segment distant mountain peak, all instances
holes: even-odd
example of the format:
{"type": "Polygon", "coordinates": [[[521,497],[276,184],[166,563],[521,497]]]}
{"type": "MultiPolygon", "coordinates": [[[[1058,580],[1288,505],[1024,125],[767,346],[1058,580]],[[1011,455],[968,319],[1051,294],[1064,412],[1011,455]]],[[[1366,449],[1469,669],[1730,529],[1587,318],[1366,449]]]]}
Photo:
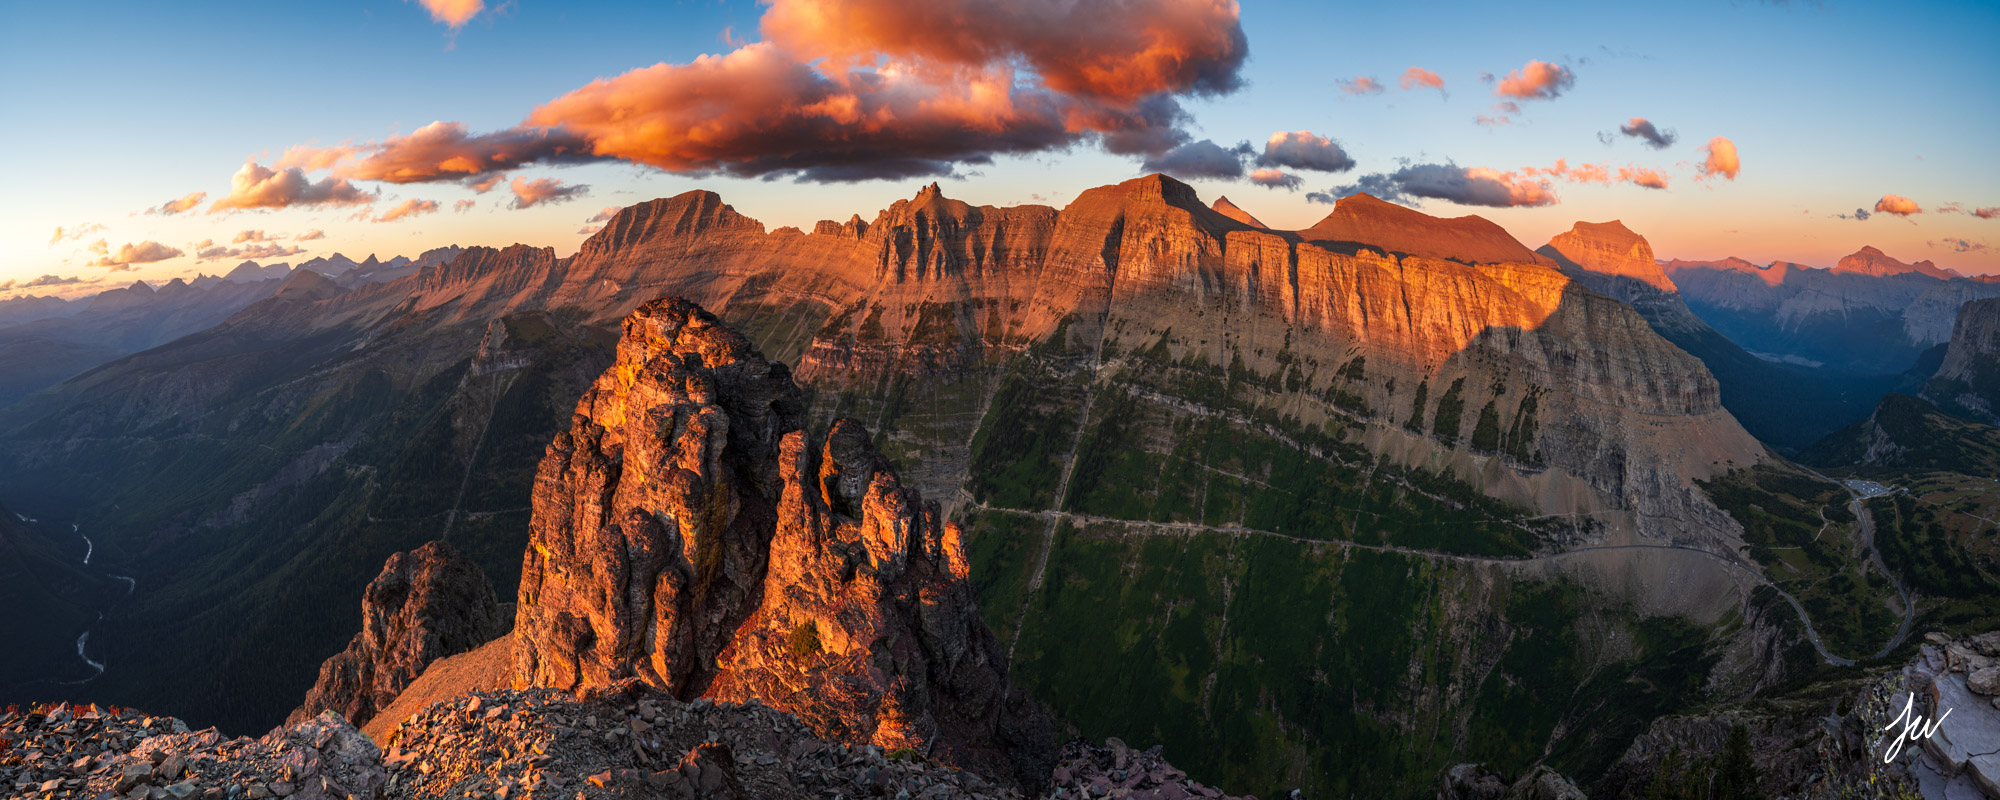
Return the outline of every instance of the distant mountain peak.
{"type": "Polygon", "coordinates": [[[1920,261],[1914,264],[1905,263],[1888,255],[1881,250],[1872,246],[1864,246],[1856,252],[1840,259],[1833,271],[1837,273],[1859,274],[1880,277],[1886,277],[1914,273],[1940,280],[1949,280],[1953,277],[1937,267],[1930,260],[1920,261]]]}
{"type": "Polygon", "coordinates": [[[1539,252],[1556,259],[1566,272],[1585,271],[1596,274],[1635,279],[1662,291],[1675,292],[1676,287],[1659,265],[1648,241],[1616,220],[1597,223],[1578,221],[1570,231],[1556,235],[1539,252]]]}
{"type": "Polygon", "coordinates": [[[1225,196],[1220,196],[1212,206],[1215,211],[1244,224],[1260,229],[1268,229],[1268,226],[1247,211],[1241,208],[1232,202],[1225,196]]]}

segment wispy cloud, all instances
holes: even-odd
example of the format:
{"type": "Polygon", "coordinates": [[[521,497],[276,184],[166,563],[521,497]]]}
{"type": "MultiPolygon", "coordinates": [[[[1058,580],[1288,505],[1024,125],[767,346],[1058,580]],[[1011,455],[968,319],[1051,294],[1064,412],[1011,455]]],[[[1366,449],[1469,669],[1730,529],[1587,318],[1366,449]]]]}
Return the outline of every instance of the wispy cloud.
{"type": "Polygon", "coordinates": [[[455,202],[453,207],[455,213],[463,213],[468,211],[477,205],[476,201],[468,199],[462,199],[455,202]]]}
{"type": "Polygon", "coordinates": [[[623,209],[618,206],[607,206],[586,221],[592,223],[607,222],[623,209]]]}
{"type": "Polygon", "coordinates": [[[206,191],[198,191],[188,193],[180,198],[168,201],[158,206],[147,209],[145,213],[150,214],[172,215],[193,209],[206,199],[208,195],[206,191]]]}
{"type": "Polygon", "coordinates": [[[1928,241],[1928,245],[1933,248],[1945,248],[1957,253],[1989,252],[1993,249],[1985,243],[1973,242],[1960,238],[1945,238],[1940,241],[1928,241]]]}
{"type": "Polygon", "coordinates": [[[1407,69],[1399,80],[1399,87],[1404,90],[1410,90],[1420,88],[1429,88],[1438,90],[1441,94],[1445,94],[1445,84],[1442,78],[1436,73],[1426,69],[1414,66],[1407,69]]]}
{"type": "Polygon", "coordinates": [[[294,237],[296,241],[310,241],[324,239],[325,235],[323,230],[315,229],[294,237]]]}
{"type": "Polygon", "coordinates": [[[410,198],[394,206],[380,216],[374,217],[372,221],[378,223],[391,222],[402,219],[438,211],[440,207],[438,203],[433,201],[410,198]]]}
{"type": "Polygon", "coordinates": [[[589,185],[565,185],[563,181],[547,178],[530,180],[515,178],[510,184],[510,189],[516,197],[510,207],[517,209],[525,209],[542,204],[567,201],[586,195],[589,189],[589,185]]]}
{"type": "Polygon", "coordinates": [[[84,236],[104,230],[105,226],[94,223],[85,223],[80,225],[67,228],[60,226],[56,227],[49,244],[53,246],[63,241],[74,241],[82,239],[84,236]]]}
{"type": "Polygon", "coordinates": [[[1355,78],[1336,80],[1336,84],[1343,93],[1351,95],[1365,95],[1380,94],[1387,88],[1374,78],[1366,76],[1360,76],[1355,78]]]}

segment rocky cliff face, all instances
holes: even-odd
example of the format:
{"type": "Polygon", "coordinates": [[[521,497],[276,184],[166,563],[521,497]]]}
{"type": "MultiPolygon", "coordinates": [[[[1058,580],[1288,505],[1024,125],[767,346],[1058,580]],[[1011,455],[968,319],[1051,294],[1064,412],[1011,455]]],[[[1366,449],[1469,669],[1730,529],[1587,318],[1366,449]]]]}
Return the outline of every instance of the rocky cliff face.
{"type": "Polygon", "coordinates": [[[1475,214],[1443,220],[1361,193],[1339,199],[1327,217],[1298,234],[1305,241],[1322,242],[1339,250],[1341,243],[1379,248],[1385,252],[1459,261],[1466,263],[1537,263],[1536,256],[1499,226],[1475,214]]]}
{"type": "Polygon", "coordinates": [[[1566,260],[1565,269],[1573,267],[1593,275],[1627,278],[1655,289],[1667,292],[1675,291],[1675,287],[1658,264],[1648,242],[1616,220],[1603,223],[1577,222],[1570,231],[1555,236],[1541,252],[1548,256],[1552,250],[1566,260]]]}
{"type": "Polygon", "coordinates": [[[2000,425],[2000,298],[1966,302],[1958,313],[1944,361],[1924,392],[1924,396],[1948,410],[2000,425]]]}
{"type": "Polygon", "coordinates": [[[578,690],[634,678],[682,698],[756,699],[798,714],[826,737],[903,749],[1024,781],[1038,780],[1053,755],[1053,734],[1031,704],[1007,693],[1006,668],[997,643],[975,611],[958,526],[942,522],[937,506],[901,486],[858,425],[842,420],[817,444],[803,430],[804,398],[784,365],[768,362],[744,338],[692,303],[676,298],[646,304],[627,317],[616,363],[579,402],[570,428],[550,446],[537,476],[530,548],[524,558],[515,653],[517,685],[578,690]]]}
{"type": "Polygon", "coordinates": [[[344,650],[322,664],[319,678],[300,707],[289,716],[286,724],[297,725],[328,711],[338,712],[356,727],[366,723],[437,660],[471,650],[505,633],[508,625],[484,572],[447,542],[433,541],[415,550],[391,556],[362,597],[363,628],[344,650]]]}

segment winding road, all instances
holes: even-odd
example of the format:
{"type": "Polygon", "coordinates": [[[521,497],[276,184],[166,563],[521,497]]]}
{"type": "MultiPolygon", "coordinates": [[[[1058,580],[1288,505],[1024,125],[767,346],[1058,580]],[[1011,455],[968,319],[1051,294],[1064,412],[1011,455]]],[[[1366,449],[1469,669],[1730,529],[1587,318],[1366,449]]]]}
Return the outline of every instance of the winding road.
{"type": "MultiPolygon", "coordinates": [[[[1249,535],[1269,536],[1316,547],[1349,548],[1455,562],[1514,565],[1561,560],[1592,552],[1624,550],[1674,550],[1700,554],[1744,575],[1775,592],[1791,606],[1806,629],[1807,638],[1820,657],[1830,665],[1850,667],[1858,662],[1835,654],[1828,649],[1812,623],[1809,613],[1798,599],[1762,573],[1738,561],[1701,548],[1670,544],[1637,544],[1586,546],[1540,556],[1520,557],[1481,556],[1384,545],[1370,545],[1344,540],[1318,539],[1259,529],[1180,523],[1145,522],[1073,513],[1059,510],[1037,511],[991,507],[981,503],[961,489],[961,501],[967,506],[992,512],[1048,518],[1050,523],[1043,549],[1029,588],[1030,597],[1040,586],[1053,544],[1055,523],[1066,520],[1084,524],[1106,523],[1123,525],[1129,528],[1177,530],[1192,533],[1204,532],[1238,536],[1249,535]]],[[[1901,644],[1913,620],[1913,607],[1904,593],[1905,619],[1896,637],[1872,658],[1881,658],[1901,644]]],[[[1866,540],[1878,568],[1888,575],[1872,548],[1872,525],[1864,525],[1866,540]]],[[[1850,502],[1860,518],[1860,496],[1850,502]]],[[[1018,639],[1024,623],[1016,628],[1015,643],[1018,639]]],[[[1029,606],[1024,599],[1023,615],[1029,606]]]]}
{"type": "MultiPolygon", "coordinates": [[[[92,659],[88,654],[87,647],[95,626],[103,621],[104,615],[100,610],[91,626],[78,636],[75,647],[77,657],[93,670],[93,674],[89,677],[74,681],[60,682],[64,685],[78,685],[90,682],[101,676],[106,670],[105,663],[92,659]]],[[[87,546],[80,562],[84,565],[89,565],[94,554],[94,542],[86,535],[81,533],[79,524],[72,524],[72,532],[77,534],[87,546]]],[[[113,580],[123,582],[126,586],[125,596],[130,596],[136,592],[136,579],[126,576],[108,573],[103,574],[113,580]]]]}

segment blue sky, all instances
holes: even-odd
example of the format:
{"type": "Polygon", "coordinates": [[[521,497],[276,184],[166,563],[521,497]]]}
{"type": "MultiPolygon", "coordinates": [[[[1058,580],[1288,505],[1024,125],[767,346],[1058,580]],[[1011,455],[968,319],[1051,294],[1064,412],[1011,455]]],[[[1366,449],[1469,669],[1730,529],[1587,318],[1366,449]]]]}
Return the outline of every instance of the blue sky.
{"type": "MultiPolygon", "coordinates": [[[[1937,209],[2000,207],[2000,91],[1999,4],[1985,3],[1381,4],[1249,2],[1239,9],[1249,53],[1237,91],[1214,99],[1182,96],[1193,138],[1259,146],[1275,131],[1308,130],[1335,140],[1357,165],[1343,173],[1300,172],[1302,190],[1269,189],[1242,181],[1192,180],[1206,199],[1225,194],[1276,228],[1306,227],[1329,210],[1306,197],[1416,162],[1517,171],[1566,163],[1659,169],[1670,188],[1552,182],[1554,205],[1489,208],[1428,199],[1418,207],[1442,217],[1476,213],[1499,222],[1532,248],[1577,220],[1623,219],[1664,257],[1782,259],[1824,265],[1868,243],[1908,262],[1926,258],[1967,273],[2000,271],[2000,221],[1937,209]],[[1501,99],[1479,76],[1518,70],[1533,59],[1565,66],[1574,82],[1555,99],[1523,101],[1511,125],[1476,125],[1501,99]],[[1742,154],[1736,178],[1696,180],[1699,146],[1726,136],[1742,154]],[[1598,138],[1633,116],[1679,132],[1675,146],[1655,151],[1628,137],[1598,138]],[[1923,214],[1840,219],[1890,193],[1917,201],[1923,214]],[[1395,89],[1396,78],[1413,65],[1439,73],[1447,91],[1395,89]],[[1368,76],[1390,85],[1381,95],[1346,95],[1336,81],[1368,76]]],[[[518,126],[534,109],[593,81],[659,63],[682,64],[756,40],[767,7],[752,2],[559,3],[519,0],[484,11],[454,31],[415,2],[8,4],[0,7],[0,103],[8,112],[0,158],[9,189],[0,225],[0,284],[51,274],[102,283],[227,271],[239,258],[197,263],[191,254],[111,271],[87,248],[154,242],[192,254],[201,239],[227,244],[245,230],[311,255],[411,254],[438,245],[531,243],[573,253],[587,219],[603,208],[706,187],[772,228],[873,212],[916,191],[929,177],[830,184],[678,174],[628,162],[521,166],[505,174],[590,186],[581,198],[514,210],[505,189],[481,195],[456,183],[371,183],[373,218],[405,199],[439,202],[441,211],[385,223],[354,219],[354,205],[202,214],[249,158],[268,165],[290,146],[377,142],[443,119],[480,134],[518,126]],[[137,213],[196,191],[209,194],[201,208],[171,216],[137,213]],[[104,228],[51,244],[53,229],[104,228]]],[[[1142,156],[1115,156],[1089,140],[1064,148],[964,165],[941,181],[948,195],[976,203],[1067,202],[1082,190],[1139,175],[1142,156]]]]}

